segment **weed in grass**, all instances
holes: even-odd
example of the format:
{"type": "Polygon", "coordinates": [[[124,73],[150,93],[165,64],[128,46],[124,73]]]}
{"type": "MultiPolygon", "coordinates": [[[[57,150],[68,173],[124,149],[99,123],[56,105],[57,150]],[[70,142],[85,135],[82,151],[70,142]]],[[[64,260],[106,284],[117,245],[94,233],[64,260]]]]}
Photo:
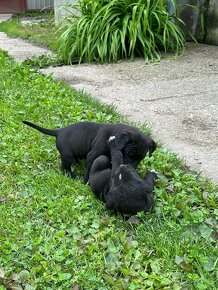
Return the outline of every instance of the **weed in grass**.
{"type": "Polygon", "coordinates": [[[158,148],[150,160],[147,156],[140,165],[139,172],[142,176],[149,169],[155,169],[159,176],[155,190],[155,206],[151,212],[138,214],[139,223],[131,224],[127,221],[129,217],[123,217],[107,210],[103,204],[95,198],[88,185],[84,185],[80,176],[73,181],[59,172],[59,160],[53,139],[39,134],[22,125],[21,120],[26,119],[53,128],[62,127],[77,121],[120,122],[124,120],[111,107],[107,107],[92,99],[86,94],[78,93],[61,82],[55,82],[50,75],[43,75],[28,65],[17,64],[3,52],[0,52],[0,123],[0,152],[0,285],[0,289],[70,289],[76,285],[83,289],[217,289],[217,218],[218,214],[217,203],[217,187],[201,177],[182,170],[182,165],[175,155],[162,148],[158,148]]]}
{"type": "Polygon", "coordinates": [[[63,64],[63,63],[57,56],[53,56],[41,55],[37,57],[34,56],[23,61],[24,66],[25,65],[28,65],[34,68],[39,69],[46,68],[51,66],[55,67],[58,66],[62,66],[63,64]]]}

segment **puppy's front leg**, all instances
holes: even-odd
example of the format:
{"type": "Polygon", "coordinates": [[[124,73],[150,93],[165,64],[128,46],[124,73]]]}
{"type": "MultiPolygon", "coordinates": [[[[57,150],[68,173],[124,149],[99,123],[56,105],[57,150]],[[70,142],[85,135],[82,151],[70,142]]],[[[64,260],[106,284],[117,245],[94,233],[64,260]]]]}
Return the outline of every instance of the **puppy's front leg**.
{"type": "Polygon", "coordinates": [[[152,192],[154,188],[155,179],[157,179],[157,174],[153,171],[148,171],[144,179],[146,184],[146,190],[150,192],[152,192]]]}
{"type": "Polygon", "coordinates": [[[113,179],[116,170],[122,163],[123,165],[123,157],[122,153],[117,147],[115,139],[116,138],[115,136],[111,136],[107,142],[108,146],[110,150],[111,158],[112,168],[111,179],[113,179]]]}

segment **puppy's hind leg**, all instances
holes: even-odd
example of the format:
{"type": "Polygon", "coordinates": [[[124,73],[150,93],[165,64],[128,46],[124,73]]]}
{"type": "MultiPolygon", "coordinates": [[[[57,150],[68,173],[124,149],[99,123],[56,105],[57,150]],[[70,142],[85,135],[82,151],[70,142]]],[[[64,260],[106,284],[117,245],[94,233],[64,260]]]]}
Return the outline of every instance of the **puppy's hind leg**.
{"type": "Polygon", "coordinates": [[[63,173],[69,175],[73,178],[75,178],[75,172],[74,174],[71,170],[71,166],[74,160],[74,158],[73,154],[68,152],[69,153],[65,152],[63,153],[65,154],[61,153],[61,168],[60,168],[63,173]]]}
{"type": "Polygon", "coordinates": [[[111,173],[111,168],[110,170],[111,164],[110,160],[107,156],[101,155],[99,157],[95,159],[92,165],[90,172],[89,179],[89,183],[92,189],[95,194],[100,200],[105,201],[105,197],[107,194],[109,190],[109,185],[111,173]]]}
{"type": "MultiPolygon", "coordinates": [[[[86,171],[84,177],[84,183],[86,184],[89,180],[90,171],[92,166],[95,159],[99,156],[96,151],[91,150],[88,154],[87,157],[87,166],[86,171]]],[[[98,165],[98,160],[97,163],[98,165]]]]}
{"type": "Polygon", "coordinates": [[[90,175],[101,172],[102,171],[106,169],[110,168],[111,163],[109,158],[108,157],[104,155],[100,155],[99,157],[95,159],[93,163],[90,171],[90,175]]]}

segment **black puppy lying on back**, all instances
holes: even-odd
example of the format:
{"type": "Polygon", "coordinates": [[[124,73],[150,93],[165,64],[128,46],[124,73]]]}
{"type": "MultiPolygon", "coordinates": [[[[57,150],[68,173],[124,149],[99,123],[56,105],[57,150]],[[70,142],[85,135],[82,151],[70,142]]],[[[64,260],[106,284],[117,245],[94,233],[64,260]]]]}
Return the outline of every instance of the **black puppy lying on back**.
{"type": "Polygon", "coordinates": [[[140,211],[146,212],[153,206],[154,200],[154,195],[153,191],[154,187],[154,181],[157,177],[156,173],[149,171],[144,180],[139,176],[134,168],[130,164],[124,166],[122,152],[116,147],[116,136],[111,136],[107,143],[110,149],[111,156],[111,160],[106,156],[102,155],[95,159],[91,168],[89,181],[92,189],[96,196],[101,200],[106,203],[107,208],[124,213],[131,214],[135,214],[140,211]],[[110,167],[112,161],[112,169],[110,167]]]}
{"type": "Polygon", "coordinates": [[[37,125],[27,121],[23,121],[23,123],[34,128],[42,133],[56,137],[56,146],[61,156],[61,171],[67,173],[74,177],[73,173],[71,171],[71,165],[81,159],[87,159],[87,169],[85,174],[84,181],[87,182],[89,178],[89,173],[93,162],[98,156],[103,155],[110,156],[107,141],[111,135],[115,135],[117,147],[122,151],[124,163],[130,164],[135,168],[145,156],[148,151],[150,155],[156,148],[156,143],[149,137],[144,135],[141,131],[134,127],[124,124],[101,123],[87,122],[76,123],[60,129],[54,130],[43,128],[37,125]]]}

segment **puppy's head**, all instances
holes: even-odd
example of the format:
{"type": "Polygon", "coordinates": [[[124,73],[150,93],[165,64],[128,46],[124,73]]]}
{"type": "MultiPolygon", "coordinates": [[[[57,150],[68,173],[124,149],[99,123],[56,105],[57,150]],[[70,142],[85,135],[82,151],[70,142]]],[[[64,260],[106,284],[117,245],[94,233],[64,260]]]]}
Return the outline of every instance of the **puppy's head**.
{"type": "Polygon", "coordinates": [[[115,171],[115,173],[111,182],[111,187],[110,191],[117,194],[114,195],[118,197],[122,195],[125,199],[126,197],[131,198],[139,191],[143,188],[145,187],[145,183],[143,179],[142,180],[136,171],[131,165],[127,164],[121,164],[115,171]]]}
{"type": "Polygon", "coordinates": [[[119,150],[122,150],[125,165],[126,164],[131,164],[135,169],[137,166],[149,151],[149,157],[154,152],[157,146],[153,139],[149,137],[144,135],[143,133],[138,130],[125,130],[116,135],[116,145],[119,150]]]}
{"type": "Polygon", "coordinates": [[[115,174],[111,183],[110,190],[106,196],[105,201],[106,199],[106,204],[108,208],[113,209],[122,213],[134,214],[140,211],[146,211],[150,209],[153,204],[153,193],[147,192],[146,184],[144,180],[140,178],[136,171],[132,166],[128,164],[129,165],[121,165],[116,169],[115,174]]]}
{"type": "Polygon", "coordinates": [[[136,182],[140,180],[137,179],[140,178],[134,168],[129,164],[122,164],[116,169],[114,177],[114,184],[115,188],[116,186],[121,187],[119,186],[124,186],[128,183],[126,182],[130,183],[132,181],[136,182]]]}

